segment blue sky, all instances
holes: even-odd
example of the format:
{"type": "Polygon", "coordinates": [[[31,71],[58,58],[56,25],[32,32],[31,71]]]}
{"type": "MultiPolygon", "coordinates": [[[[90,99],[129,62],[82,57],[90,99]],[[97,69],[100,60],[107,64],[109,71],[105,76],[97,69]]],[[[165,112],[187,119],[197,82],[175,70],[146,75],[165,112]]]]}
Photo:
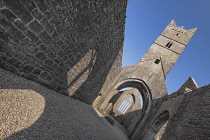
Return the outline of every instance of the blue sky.
{"type": "Polygon", "coordinates": [[[170,0],[131,0],[128,4],[126,15],[127,15],[125,29],[125,36],[123,58],[123,66],[126,66],[136,64],[145,53],[160,34],[170,22],[173,18],[178,26],[184,26],[185,29],[198,28],[198,29],[190,41],[182,54],[167,77],[166,82],[169,94],[174,92],[178,90],[185,81],[191,76],[195,79],[199,87],[201,87],[210,83],[210,0],[178,0],[174,1],[170,0]]]}

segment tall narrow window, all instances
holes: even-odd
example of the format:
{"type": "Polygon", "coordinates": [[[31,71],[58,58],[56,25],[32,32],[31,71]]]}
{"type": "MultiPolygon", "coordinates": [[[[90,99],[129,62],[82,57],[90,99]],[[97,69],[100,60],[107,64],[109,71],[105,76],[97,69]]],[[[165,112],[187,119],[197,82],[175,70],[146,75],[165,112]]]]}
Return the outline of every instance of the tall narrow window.
{"type": "Polygon", "coordinates": [[[168,42],[166,45],[166,47],[171,48],[171,47],[173,43],[172,42],[168,42]]]}
{"type": "Polygon", "coordinates": [[[133,101],[133,97],[131,96],[130,96],[126,98],[122,103],[118,109],[122,114],[125,114],[131,105],[133,101]]]}

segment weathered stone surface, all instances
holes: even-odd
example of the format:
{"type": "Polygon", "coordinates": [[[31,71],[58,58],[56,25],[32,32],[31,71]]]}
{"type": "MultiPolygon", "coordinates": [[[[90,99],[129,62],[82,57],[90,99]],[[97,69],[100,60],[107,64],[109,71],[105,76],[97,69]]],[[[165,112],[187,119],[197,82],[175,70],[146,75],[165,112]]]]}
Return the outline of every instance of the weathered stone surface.
{"type": "Polygon", "coordinates": [[[26,28],[23,23],[19,20],[16,20],[15,19],[14,24],[19,30],[24,31],[26,30],[26,28]]]}
{"type": "Polygon", "coordinates": [[[16,54],[8,51],[10,49],[2,49],[2,53],[7,53],[15,57],[14,61],[20,61],[23,68],[15,67],[10,63],[4,60],[0,60],[5,64],[0,66],[0,67],[12,71],[16,71],[16,74],[21,75],[29,79],[37,75],[32,71],[28,73],[24,73],[23,69],[26,65],[34,66],[35,69],[39,69],[41,72],[40,76],[44,73],[53,78],[53,81],[64,81],[64,83],[57,85],[51,82],[47,82],[45,78],[40,77],[37,82],[42,84],[49,83],[44,86],[53,87],[58,87],[64,91],[62,94],[68,95],[67,91],[72,85],[68,85],[67,81],[74,81],[72,84],[76,82],[77,84],[74,94],[70,93],[73,97],[85,102],[91,104],[99,92],[107,76],[107,81],[113,78],[119,70],[121,66],[121,59],[123,43],[124,33],[125,14],[126,0],[122,1],[118,0],[98,1],[84,1],[78,2],[61,0],[57,1],[39,0],[2,0],[4,1],[0,4],[5,7],[0,11],[2,15],[0,19],[0,27],[2,30],[2,48],[7,48],[7,43],[13,43],[15,47],[13,49],[16,54]],[[71,80],[67,73],[71,71],[76,64],[76,67],[71,75],[77,75],[71,80]],[[80,80],[85,76],[87,80],[80,80]],[[84,56],[88,61],[79,61],[84,60],[84,56]],[[94,50],[94,54],[88,52],[94,50]],[[61,72],[59,76],[57,70],[61,72]],[[90,59],[94,59],[95,63],[90,59]]]}
{"type": "Polygon", "coordinates": [[[33,15],[36,19],[41,20],[43,17],[41,13],[38,9],[34,9],[32,12],[33,15]]]}
{"type": "Polygon", "coordinates": [[[36,6],[33,0],[21,0],[22,2],[30,12],[36,8],[36,6]]]}
{"type": "Polygon", "coordinates": [[[39,40],[39,38],[35,35],[34,34],[32,31],[28,30],[24,32],[30,40],[31,40],[35,42],[39,40]]]}
{"type": "MultiPolygon", "coordinates": [[[[190,30],[185,30],[184,28],[180,30],[176,28],[180,28],[175,25],[174,19],[171,22],[157,39],[139,62],[135,65],[128,66],[122,68],[121,72],[116,76],[114,76],[114,80],[107,84],[105,83],[98,97],[92,105],[100,112],[102,116],[110,116],[110,114],[115,118],[117,122],[123,125],[126,129],[128,134],[131,139],[141,139],[150,140],[154,139],[157,132],[168,117],[168,114],[170,115],[170,111],[167,110],[169,113],[161,114],[155,123],[154,122],[155,116],[160,108],[163,101],[172,98],[171,95],[167,97],[167,91],[165,83],[165,79],[168,74],[186,46],[187,44],[182,43],[188,43],[190,39],[194,33],[196,29],[190,30]],[[134,107],[135,101],[131,102],[126,101],[128,95],[133,97],[133,101],[136,97],[139,98],[141,93],[143,100],[143,107],[136,110],[131,111],[134,107]],[[120,91],[114,93],[111,91],[122,90],[125,88],[132,88],[130,87],[138,89],[139,96],[134,96],[132,90],[120,91]],[[125,114],[120,113],[119,109],[121,106],[124,110],[127,105],[127,110],[125,114]],[[116,102],[112,101],[114,97],[121,93],[122,94],[116,102]],[[151,130],[149,129],[151,126],[151,130]]],[[[180,90],[185,89],[182,94],[190,91],[196,89],[196,85],[194,81],[190,78],[183,86],[180,90]]],[[[179,95],[178,91],[175,95],[179,95]]],[[[167,106],[170,108],[170,105],[167,106]]]]}
{"type": "Polygon", "coordinates": [[[209,128],[210,130],[209,121],[209,115],[208,115],[210,112],[209,108],[210,100],[210,91],[209,89],[210,85],[206,86],[192,91],[193,92],[186,93],[170,99],[164,102],[158,112],[159,113],[164,110],[168,110],[169,112],[170,118],[167,125],[165,129],[165,132],[162,138],[163,140],[172,139],[178,139],[182,140],[187,139],[209,139],[210,137],[210,133],[209,128]]]}
{"type": "Polygon", "coordinates": [[[197,89],[198,87],[197,83],[195,81],[192,77],[189,77],[187,81],[181,86],[183,87],[179,87],[181,88],[177,91],[180,93],[184,93],[182,92],[186,93],[187,91],[187,89],[191,91],[197,89]]]}
{"type": "Polygon", "coordinates": [[[10,0],[4,0],[4,2],[9,9],[13,11],[11,12],[13,12],[21,19],[26,23],[30,22],[33,18],[31,15],[31,14],[24,6],[20,1],[21,0],[14,0],[16,1],[10,0]]]}
{"type": "Polygon", "coordinates": [[[29,25],[28,25],[30,29],[34,32],[38,34],[44,29],[39,23],[37,20],[32,21],[29,25]]]}
{"type": "Polygon", "coordinates": [[[35,2],[41,11],[44,12],[48,9],[46,3],[46,1],[42,0],[35,0],[35,2]]]}
{"type": "Polygon", "coordinates": [[[1,90],[0,105],[1,117],[0,124],[3,131],[0,131],[0,138],[15,139],[126,139],[128,134],[130,139],[152,140],[161,138],[166,139],[210,139],[209,125],[209,96],[210,98],[209,86],[199,88],[193,79],[189,78],[179,90],[168,96],[164,79],[170,71],[196,30],[197,28],[186,30],[182,27],[177,27],[173,19],[170,23],[139,62],[135,65],[125,67],[121,67],[123,44],[126,0],[73,1],[63,0],[4,0],[0,2],[0,67],[5,70],[0,69],[0,86],[1,90]],[[93,104],[99,115],[106,118],[111,124],[103,121],[103,118],[98,118],[92,108],[81,102],[93,104]],[[127,109],[124,114],[118,109],[123,105],[127,109]],[[82,102],[58,94],[58,93],[70,96],[82,102]],[[135,88],[128,90],[123,90],[129,87],[135,88]],[[50,89],[45,88],[33,82],[40,84],[50,89]],[[115,129],[124,132],[120,134],[115,129]],[[4,70],[17,74],[15,75],[5,71],[4,70]],[[128,96],[131,100],[127,101],[128,96]]]}
{"type": "Polygon", "coordinates": [[[9,22],[13,22],[17,17],[8,9],[2,9],[0,12],[1,14],[5,16],[5,17],[9,22]]]}

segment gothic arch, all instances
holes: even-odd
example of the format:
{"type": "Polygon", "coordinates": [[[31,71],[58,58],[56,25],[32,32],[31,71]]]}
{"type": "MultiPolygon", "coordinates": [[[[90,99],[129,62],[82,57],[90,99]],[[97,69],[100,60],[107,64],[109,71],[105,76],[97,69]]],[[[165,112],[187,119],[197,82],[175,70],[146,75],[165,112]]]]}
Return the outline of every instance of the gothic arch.
{"type": "Polygon", "coordinates": [[[128,112],[125,113],[126,117],[131,114],[135,114],[139,116],[134,118],[133,118],[131,122],[127,124],[127,120],[129,120],[129,117],[127,118],[125,123],[127,132],[129,137],[131,137],[137,129],[141,123],[141,122],[145,115],[149,112],[152,98],[152,95],[150,90],[146,83],[142,80],[134,78],[130,78],[128,79],[122,80],[114,85],[114,86],[106,91],[107,93],[105,97],[101,96],[97,99],[102,101],[101,102],[98,106],[98,109],[100,113],[108,119],[106,120],[111,120],[111,125],[115,121],[111,119],[115,119],[118,123],[121,123],[122,119],[124,120],[123,114],[115,114],[119,104],[123,102],[124,97],[119,99],[120,96],[126,94],[123,94],[123,91],[127,91],[126,95],[129,95],[129,91],[125,88],[133,88],[135,89],[138,94],[139,92],[139,96],[135,95],[134,99],[133,105],[134,104],[141,100],[137,99],[142,97],[142,101],[143,105],[138,109],[134,111],[132,107],[129,108],[128,112]],[[118,117],[113,117],[113,116],[117,116],[118,117]],[[116,102],[116,107],[115,105],[116,102]]]}
{"type": "Polygon", "coordinates": [[[137,121],[130,131],[129,133],[129,137],[131,137],[134,133],[137,128],[140,124],[143,118],[147,112],[149,112],[151,102],[152,98],[152,95],[149,88],[145,82],[139,79],[135,79],[131,78],[129,79],[127,79],[122,81],[117,84],[116,85],[113,89],[114,90],[120,90],[124,88],[131,87],[136,88],[140,93],[142,97],[143,101],[142,114],[137,121]]]}
{"type": "Polygon", "coordinates": [[[150,105],[150,100],[152,100],[152,95],[149,88],[145,82],[139,79],[135,79],[131,78],[131,79],[124,80],[117,84],[114,88],[114,89],[119,90],[124,89],[122,88],[132,87],[138,89],[138,90],[141,94],[143,99],[143,105],[144,103],[142,110],[146,111],[150,105]]]}

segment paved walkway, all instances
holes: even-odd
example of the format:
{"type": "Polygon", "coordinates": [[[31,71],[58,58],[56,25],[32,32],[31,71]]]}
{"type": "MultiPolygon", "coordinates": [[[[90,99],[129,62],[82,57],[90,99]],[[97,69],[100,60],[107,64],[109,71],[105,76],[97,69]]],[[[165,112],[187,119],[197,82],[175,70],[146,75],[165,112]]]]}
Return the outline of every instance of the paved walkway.
{"type": "Polygon", "coordinates": [[[62,95],[57,93],[42,86],[36,83],[1,69],[0,70],[0,135],[0,139],[25,140],[51,140],[53,139],[60,140],[122,140],[127,139],[112,126],[103,118],[100,118],[91,106],[81,102],[62,95]]]}

